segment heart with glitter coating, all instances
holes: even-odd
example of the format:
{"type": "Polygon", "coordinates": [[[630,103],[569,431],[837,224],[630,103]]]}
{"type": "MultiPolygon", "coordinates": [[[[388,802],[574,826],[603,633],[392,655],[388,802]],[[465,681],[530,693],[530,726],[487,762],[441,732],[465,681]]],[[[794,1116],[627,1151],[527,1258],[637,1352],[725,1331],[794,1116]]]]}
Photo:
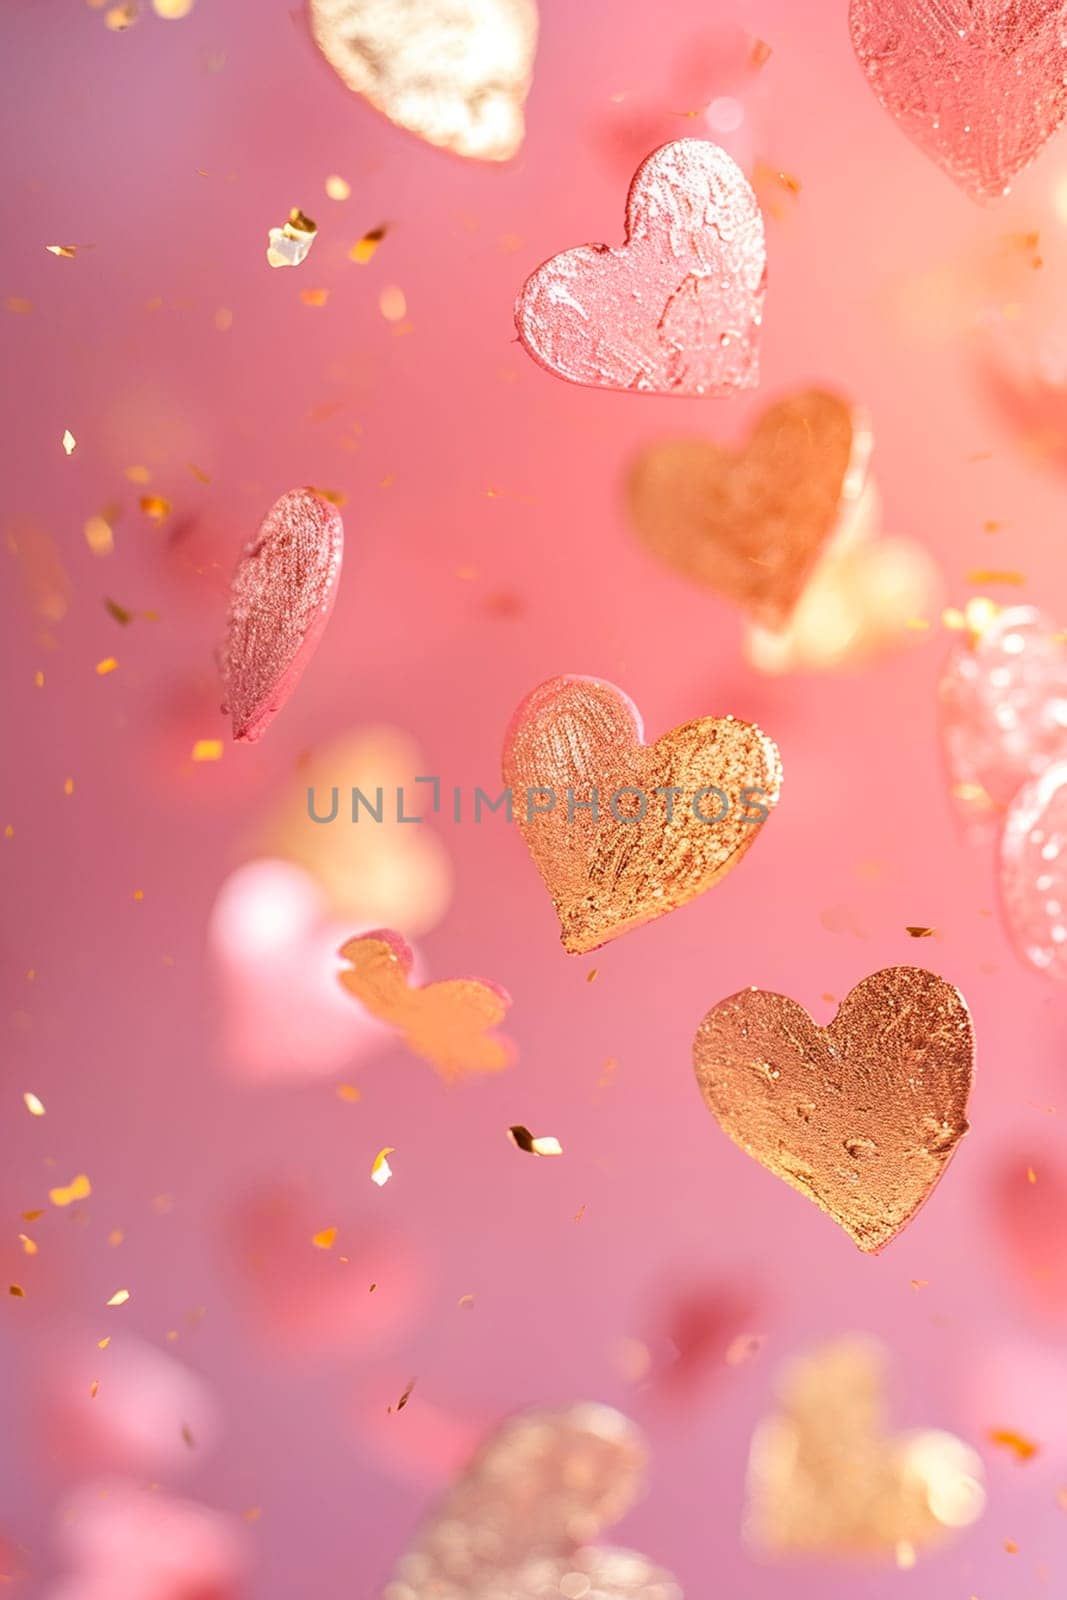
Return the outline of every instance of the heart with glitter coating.
{"type": "Polygon", "coordinates": [[[527,353],[556,376],[581,385],[680,396],[726,395],[757,385],[759,340],[765,292],[766,254],[763,220],[754,193],[740,169],[725,151],[706,141],[680,140],[661,147],[643,162],[632,181],[627,208],[625,246],[587,245],[550,258],[528,278],[516,302],[516,326],[527,353]]]}
{"type": "Polygon", "coordinates": [[[744,1151],[826,1211],[864,1252],[876,1253],[907,1225],[937,1185],[967,1127],[966,1110],[974,1069],[975,1041],[968,1007],[955,986],[923,969],[895,966],[864,979],[845,997],[829,1027],[819,1028],[800,1005],[784,996],[751,987],[719,1003],[703,1018],[693,1044],[693,1064],[703,1099],[726,1134],[744,1151]]]}

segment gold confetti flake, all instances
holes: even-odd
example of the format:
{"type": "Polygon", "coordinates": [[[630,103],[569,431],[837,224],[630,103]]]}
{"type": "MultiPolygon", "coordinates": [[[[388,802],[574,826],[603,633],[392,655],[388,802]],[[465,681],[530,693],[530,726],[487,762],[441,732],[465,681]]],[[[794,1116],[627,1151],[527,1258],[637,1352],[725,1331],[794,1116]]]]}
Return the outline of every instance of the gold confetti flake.
{"type": "Polygon", "coordinates": [[[1016,1431],[1009,1429],[991,1429],[987,1435],[991,1443],[1009,1451],[1020,1461],[1030,1460],[1038,1453],[1040,1445],[1016,1431]]]}
{"type": "Polygon", "coordinates": [[[117,1307],[125,1304],[131,1299],[131,1292],[127,1289],[118,1289],[106,1302],[107,1307],[117,1307]]]}
{"type": "Polygon", "coordinates": [[[553,1136],[535,1136],[523,1125],[511,1125],[508,1130],[509,1137],[519,1150],[541,1157],[561,1156],[563,1152],[562,1144],[553,1136]]]}
{"type": "Polygon", "coordinates": [[[360,1101],[361,1097],[361,1092],[358,1087],[347,1083],[338,1086],[336,1092],[338,1097],[343,1101],[350,1104],[354,1104],[360,1101]]]}
{"type": "Polygon", "coordinates": [[[109,1246],[114,1247],[121,1245],[124,1239],[124,1234],[122,1229],[116,1228],[111,1230],[108,1236],[107,1242],[109,1246]]]}
{"type": "Polygon", "coordinates": [[[76,255],[77,251],[77,247],[73,245],[53,244],[45,245],[47,251],[57,257],[65,259],[73,259],[76,255]]]}
{"type": "Polygon", "coordinates": [[[114,551],[114,537],[111,525],[104,515],[96,515],[89,518],[84,527],[84,534],[87,546],[94,556],[105,557],[114,551]]]}
{"type": "Polygon", "coordinates": [[[349,259],[359,265],[365,265],[371,261],[388,233],[384,224],[369,231],[349,249],[349,259]]]}
{"type": "Polygon", "coordinates": [[[351,185],[340,175],[332,174],[325,179],[325,191],[329,199],[336,201],[345,201],[351,197],[351,185]]]}
{"type": "Polygon", "coordinates": [[[19,1284],[11,1284],[9,1287],[9,1293],[12,1297],[21,1298],[25,1298],[25,1291],[19,1284]]]}
{"type": "Polygon", "coordinates": [[[65,1207],[76,1201],[88,1198],[92,1192],[90,1180],[86,1174],[79,1174],[73,1178],[68,1185],[55,1187],[49,1190],[49,1199],[52,1204],[58,1207],[65,1207]]]}
{"type": "Polygon", "coordinates": [[[153,8],[156,15],[166,20],[179,20],[189,15],[197,0],[152,0],[153,8]]]}
{"type": "Polygon", "coordinates": [[[402,322],[407,313],[407,306],[406,297],[402,289],[395,285],[389,285],[382,289],[379,298],[379,307],[382,315],[388,322],[402,322]]]}
{"type": "Polygon", "coordinates": [[[1026,584],[1025,574],[1014,570],[985,569],[977,569],[969,572],[967,581],[976,586],[995,584],[1020,587],[1026,584]]]}
{"type": "Polygon", "coordinates": [[[69,457],[75,449],[77,441],[70,430],[65,429],[62,439],[62,444],[65,454],[69,457]]]}
{"type": "Polygon", "coordinates": [[[45,1107],[43,1103],[36,1094],[28,1091],[23,1094],[24,1104],[31,1115],[37,1117],[41,1117],[45,1115],[45,1107]]]}
{"type": "Polygon", "coordinates": [[[39,1208],[21,1212],[22,1220],[29,1223],[39,1220],[44,1214],[44,1208],[39,1208]]]}
{"type": "Polygon", "coordinates": [[[123,626],[128,626],[134,619],[134,613],[130,610],[109,598],[105,597],[104,602],[105,609],[111,618],[123,626]]]}
{"type": "Polygon", "coordinates": [[[388,1415],[403,1410],[408,1403],[418,1379],[412,1378],[406,1386],[395,1405],[390,1405],[387,1409],[388,1415]]]}
{"type": "Polygon", "coordinates": [[[271,268],[296,267],[306,259],[317,234],[317,225],[298,208],[292,208],[285,224],[280,228],[269,229],[266,258],[271,268]]]}
{"type": "Polygon", "coordinates": [[[151,480],[151,471],[147,466],[135,464],[124,469],[124,476],[129,482],[140,485],[147,485],[151,480]]]}
{"type": "Polygon", "coordinates": [[[196,741],[191,752],[191,760],[196,763],[205,763],[216,762],[222,758],[224,750],[223,742],[218,739],[202,739],[196,741]]]}
{"type": "Polygon", "coordinates": [[[97,663],[95,669],[97,675],[101,676],[105,676],[110,674],[117,670],[119,664],[116,658],[112,657],[107,657],[97,663]]]}
{"type": "Polygon", "coordinates": [[[185,464],[191,475],[204,485],[210,485],[212,480],[209,474],[194,463],[190,462],[185,464]]]}
{"type": "Polygon", "coordinates": [[[107,1349],[111,1341],[111,1336],[107,1336],[98,1341],[97,1347],[101,1350],[107,1349]]]}
{"type": "Polygon", "coordinates": [[[329,1250],[333,1247],[338,1231],[337,1227],[328,1227],[312,1236],[312,1245],[321,1250],[329,1250]]]}
{"type": "Polygon", "coordinates": [[[23,315],[30,314],[33,310],[33,302],[24,298],[10,295],[5,301],[6,309],[14,314],[23,315]]]}
{"type": "Polygon", "coordinates": [[[161,522],[172,512],[172,504],[165,498],[158,495],[145,495],[140,498],[139,503],[141,511],[152,520],[161,522]]]}
{"type": "Polygon", "coordinates": [[[936,928],[919,925],[910,925],[905,928],[908,935],[916,939],[932,937],[936,934],[936,928]]]}
{"type": "Polygon", "coordinates": [[[392,1175],[392,1170],[388,1161],[388,1156],[395,1152],[395,1147],[383,1147],[374,1159],[371,1170],[371,1180],[380,1187],[389,1181],[392,1175]]]}
{"type": "Polygon", "coordinates": [[[458,1302],[459,1309],[472,1309],[475,1302],[473,1294],[466,1294],[461,1296],[458,1302]]]}
{"type": "Polygon", "coordinates": [[[18,1236],[25,1254],[29,1256],[37,1255],[38,1251],[38,1246],[34,1240],[24,1233],[20,1233],[18,1236]]]}
{"type": "Polygon", "coordinates": [[[114,6],[106,12],[104,20],[107,27],[110,31],[119,32],[127,30],[138,20],[139,12],[138,7],[134,0],[123,0],[123,3],[114,6]]]}
{"type": "Polygon", "coordinates": [[[99,1391],[100,1385],[98,1380],[93,1380],[89,1388],[90,1398],[95,1399],[99,1391]]]}

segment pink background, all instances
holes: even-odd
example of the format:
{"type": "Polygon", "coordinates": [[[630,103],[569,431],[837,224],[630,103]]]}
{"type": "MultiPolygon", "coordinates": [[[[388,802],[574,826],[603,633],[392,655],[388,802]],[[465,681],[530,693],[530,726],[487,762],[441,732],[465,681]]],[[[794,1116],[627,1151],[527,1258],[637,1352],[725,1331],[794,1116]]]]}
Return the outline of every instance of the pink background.
{"type": "MultiPolygon", "coordinates": [[[[345,90],[314,50],[301,9],[278,0],[202,0],[181,23],[146,16],[119,36],[79,0],[4,0],[6,217],[0,287],[34,309],[4,314],[4,534],[35,525],[55,541],[72,583],[68,615],[48,628],[32,616],[16,557],[4,557],[4,761],[0,851],[3,905],[3,1268],[27,1298],[3,1300],[1,1529],[22,1548],[30,1593],[45,1593],[56,1564],[53,1509],[75,1466],[43,1423],[39,1387],[64,1378],[60,1337],[69,1324],[165,1345],[209,1382],[221,1414],[222,1440],[167,1483],[237,1516],[254,1505],[252,1595],[372,1595],[446,1474],[424,1460],[420,1416],[437,1407],[473,1431],[519,1405],[603,1398],[645,1423],[654,1449],[649,1492],[618,1535],[676,1572],[689,1598],[964,1596],[1009,1600],[1063,1589],[1066,1365],[1028,1309],[990,1230],[992,1177],[1007,1156],[1036,1167],[1060,1145],[1063,1002],[1012,957],[996,917],[992,854],[958,840],[940,764],[934,687],[949,640],[937,623],[915,648],[854,676],[763,681],[742,664],[738,616],[646,558],[627,528],[620,482],[634,450],[671,430],[735,438],[765,399],[819,380],[870,407],[888,528],[926,543],[959,605],[974,567],[1016,567],[1052,614],[1064,619],[1063,482],[986,405],[954,294],[937,301],[915,285],[1020,227],[1055,228],[1048,197],[1067,166],[1067,144],[1053,145],[1006,208],[981,212],[904,139],[874,101],[850,52],[844,2],[541,0],[542,33],[523,154],[505,170],[462,163],[395,129],[345,90]],[[420,945],[429,974],[488,976],[511,991],[519,1065],[498,1079],[449,1091],[399,1047],[359,1067],[360,1105],[342,1105],[329,1082],[256,1088],[228,1074],[204,932],[214,896],[306,751],[349,728],[387,721],[410,731],[445,784],[495,786],[507,719],[530,687],[561,671],[615,680],[640,705],[650,737],[702,713],[754,718],[781,744],[783,803],[743,866],[708,897],[586,959],[563,956],[550,903],[514,828],[437,823],[457,875],[450,914],[420,945]],[[677,58],[714,21],[737,23],[774,47],[752,100],[755,152],[803,184],[768,225],[770,266],[761,391],[732,402],[683,402],[570,388],[537,368],[515,343],[510,307],[526,273],[556,249],[619,236],[631,160],[609,149],[631,101],[669,107],[677,58]],[[880,966],[921,961],[962,987],[980,1040],[971,1134],[927,1210],[880,1259],[865,1259],[827,1218],[736,1150],[703,1110],[688,1061],[694,1029],[709,1005],[751,982],[790,993],[824,1022],[836,997],[880,966]],[[891,1344],[896,1422],[950,1428],[985,1450],[991,1500],[983,1523],[912,1572],[761,1565],[741,1542],[745,1452],[782,1358],[857,1328],[891,1344]],[[274,498],[303,482],[344,491],[347,553],[338,609],[303,685],[262,744],[193,768],[191,741],[224,735],[212,665],[231,562],[274,498]],[[387,1224],[416,1264],[423,1300],[382,1345],[293,1361],[256,1333],[233,1215],[252,1189],[289,1179],[307,1187],[312,1230],[338,1221],[355,1257],[361,1230],[387,1224]],[[654,1338],[677,1293],[698,1283],[754,1289],[763,1352],[737,1370],[715,1366],[680,1416],[621,1374],[618,1340],[654,1338]],[[1050,1443],[1025,1467],[983,1443],[989,1428],[1025,1426],[1003,1398],[1028,1381],[1050,1443]],[[266,233],[295,204],[319,220],[321,237],[297,273],[266,268],[266,233]],[[20,1213],[83,1170],[94,1185],[83,1214],[47,1208],[32,1261],[19,1253],[20,1213]],[[124,469],[139,463],[175,510],[162,529],[142,516],[124,469]],[[505,1140],[513,1121],[563,1140],[564,1159],[537,1163],[505,1140]],[[90,555],[82,524],[110,503],[123,506],[110,559],[90,555]],[[404,289],[411,329],[399,337],[377,306],[386,284],[404,289]],[[348,246],[383,221],[389,236],[366,268],[347,261],[348,246]],[[119,628],[103,596],[161,617],[119,628]],[[393,1182],[372,1187],[370,1162],[392,1144],[393,1182]],[[202,555],[200,576],[168,541],[179,527],[202,555]],[[828,932],[822,914],[846,907],[858,931],[828,932]],[[323,197],[332,172],[353,184],[346,204],[323,197]],[[384,1414],[413,1375],[419,1384],[402,1414],[384,1414]],[[52,241],[85,245],[73,262],[45,254],[52,241]],[[1025,1363],[1039,1339],[1054,1379],[1025,1363]],[[30,1088],[48,1107],[34,1122],[21,1103],[30,1088]],[[307,287],[330,288],[325,308],[300,303],[307,287]],[[918,922],[941,936],[917,946],[904,929],[918,922]],[[518,615],[492,614],[499,594],[516,597],[518,615]]],[[[698,119],[668,118],[652,140],[702,132],[698,119]]]]}

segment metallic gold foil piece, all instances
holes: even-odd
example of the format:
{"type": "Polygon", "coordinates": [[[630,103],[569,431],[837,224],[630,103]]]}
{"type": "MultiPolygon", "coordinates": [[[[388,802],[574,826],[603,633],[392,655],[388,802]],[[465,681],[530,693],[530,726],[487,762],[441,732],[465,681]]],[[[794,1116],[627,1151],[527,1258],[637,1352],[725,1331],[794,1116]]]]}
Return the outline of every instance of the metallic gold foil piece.
{"type": "Polygon", "coordinates": [[[512,791],[515,818],[556,907],[567,952],[584,953],[699,896],[735,866],[759,834],[761,822],[778,801],[782,774],[778,748],[758,727],[731,718],[703,718],[678,727],[647,746],[638,709],[621,690],[599,679],[567,676],[542,683],[517,709],[505,739],[502,776],[512,791]],[[715,822],[723,804],[715,789],[730,802],[727,813],[715,822]],[[540,809],[549,793],[555,798],[551,810],[540,809]]]}
{"type": "Polygon", "coordinates": [[[974,1069],[975,1043],[968,1006],[953,985],[923,969],[895,966],[864,979],[845,998],[827,1029],[818,1027],[803,1008],[787,997],[751,988],[720,1002],[703,1019],[693,1043],[694,1067],[704,1100],[728,1136],[752,1157],[825,1210],[865,1252],[877,1252],[909,1223],[939,1181],[968,1125],[965,1114],[974,1069]]]}
{"type": "Polygon", "coordinates": [[[984,1508],[982,1461],[970,1447],[948,1432],[923,1429],[888,1435],[885,1397],[887,1356],[878,1342],[856,1335],[837,1340],[786,1366],[778,1384],[778,1411],[760,1424],[753,1437],[749,1458],[747,1535],[753,1543],[772,1555],[894,1560],[910,1566],[919,1552],[942,1542],[952,1531],[973,1524],[984,1508]]]}
{"type": "Polygon", "coordinates": [[[525,135],[524,105],[530,87],[538,32],[536,0],[309,0],[310,26],[319,49],[349,89],[363,96],[395,124],[461,156],[502,162],[517,154],[525,135]]]}
{"type": "Polygon", "coordinates": [[[1062,0],[850,0],[850,26],[855,52],[878,100],[912,140],[976,200],[992,200],[1007,193],[1011,180],[1033,161],[1067,116],[1067,75],[1064,68],[1067,31],[1062,0]]]}
{"type": "Polygon", "coordinates": [[[821,554],[839,527],[843,509],[862,493],[872,438],[866,418],[838,396],[813,389],[786,397],[761,413],[746,443],[736,452],[703,438],[664,440],[644,450],[631,471],[628,492],[631,517],[641,542],[662,561],[735,602],[769,628],[778,628],[793,610],[821,554]]]}
{"type": "Polygon", "coordinates": [[[399,1564],[380,1600],[547,1600],[548,1596],[590,1600],[682,1600],[681,1589],[670,1576],[639,1555],[626,1551],[597,1548],[587,1543],[624,1515],[641,1491],[646,1458],[643,1438],[626,1418],[606,1407],[588,1404],[564,1410],[526,1413],[505,1422],[446,1496],[399,1564]]]}
{"type": "Polygon", "coordinates": [[[399,1030],[409,1048],[437,1069],[448,1080],[499,1071],[511,1065],[516,1055],[512,1041],[494,1031],[504,1019],[512,1001],[506,991],[491,983],[467,978],[433,983],[418,987],[411,985],[412,952],[396,932],[380,931],[347,941],[339,953],[351,966],[339,974],[341,985],[377,1019],[399,1030]]]}
{"type": "Polygon", "coordinates": [[[524,347],[545,369],[573,383],[629,391],[691,396],[724,395],[756,386],[766,275],[766,249],[762,216],[755,195],[740,168],[725,151],[710,142],[690,139],[668,143],[645,159],[633,178],[627,205],[625,246],[587,245],[553,257],[529,276],[516,302],[516,325],[524,347]]]}

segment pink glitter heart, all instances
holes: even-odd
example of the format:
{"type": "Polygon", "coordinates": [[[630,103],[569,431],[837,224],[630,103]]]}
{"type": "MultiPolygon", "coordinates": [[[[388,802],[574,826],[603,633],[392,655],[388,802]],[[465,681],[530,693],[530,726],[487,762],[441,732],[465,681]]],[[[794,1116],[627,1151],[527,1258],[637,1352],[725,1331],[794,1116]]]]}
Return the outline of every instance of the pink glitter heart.
{"type": "Polygon", "coordinates": [[[880,103],[896,119],[907,135],[975,199],[986,200],[1006,194],[1012,178],[1029,165],[1062,123],[1067,112],[1067,31],[1063,0],[852,0],[850,11],[852,42],[862,67],[880,103]]]}
{"type": "Polygon", "coordinates": [[[1016,607],[1001,612],[973,642],[968,636],[951,654],[939,687],[943,740],[954,800],[970,834],[977,838],[990,834],[995,816],[1009,805],[1021,784],[1041,773],[1058,754],[1067,755],[1067,657],[1063,633],[1032,607],[1016,607]]]}
{"type": "Polygon", "coordinates": [[[542,366],[571,382],[591,386],[685,396],[724,395],[758,384],[758,347],[766,280],[766,252],[762,217],[754,193],[736,163],[717,145],[685,139],[664,146],[646,159],[633,179],[627,206],[627,243],[623,246],[588,245],[551,258],[529,277],[516,304],[516,323],[523,346],[542,366]]]}
{"type": "Polygon", "coordinates": [[[1067,760],[1052,764],[1039,778],[1024,785],[1015,798],[1008,813],[1001,842],[1000,887],[1006,923],[1016,951],[1023,960],[1057,981],[1067,981],[1067,760]]]}
{"type": "Polygon", "coordinates": [[[293,692],[324,631],[336,597],[343,555],[343,522],[335,507],[307,487],[284,494],[268,513],[254,540],[244,550],[232,580],[223,673],[235,741],[256,742],[293,692]]]}

